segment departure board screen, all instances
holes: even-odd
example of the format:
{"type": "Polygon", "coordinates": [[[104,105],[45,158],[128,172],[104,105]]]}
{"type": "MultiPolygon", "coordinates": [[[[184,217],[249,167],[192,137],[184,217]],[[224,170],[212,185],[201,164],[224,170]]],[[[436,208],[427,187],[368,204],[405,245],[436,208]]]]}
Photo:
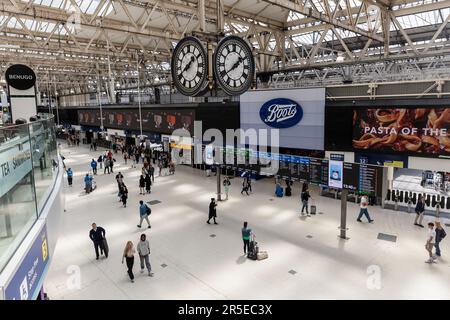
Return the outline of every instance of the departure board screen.
{"type": "Polygon", "coordinates": [[[311,158],[310,160],[309,167],[309,179],[310,183],[323,186],[328,186],[328,160],[324,160],[311,158]]]}
{"type": "Polygon", "coordinates": [[[291,158],[290,170],[291,172],[291,178],[294,180],[308,181],[309,179],[309,157],[293,156],[291,158]]]}
{"type": "Polygon", "coordinates": [[[360,164],[359,173],[359,192],[364,194],[381,196],[382,188],[383,168],[364,164],[360,164]]]}
{"type": "Polygon", "coordinates": [[[293,181],[295,181],[299,180],[299,174],[298,176],[299,170],[299,164],[297,162],[293,161],[289,164],[290,175],[290,179],[293,181]]]}
{"type": "Polygon", "coordinates": [[[344,162],[343,169],[344,167],[343,174],[344,180],[343,184],[343,188],[346,189],[353,191],[359,191],[359,164],[344,162]]]}
{"type": "Polygon", "coordinates": [[[290,169],[291,156],[289,155],[284,155],[280,154],[279,157],[279,165],[278,176],[279,176],[284,179],[290,179],[291,172],[290,169]]]}

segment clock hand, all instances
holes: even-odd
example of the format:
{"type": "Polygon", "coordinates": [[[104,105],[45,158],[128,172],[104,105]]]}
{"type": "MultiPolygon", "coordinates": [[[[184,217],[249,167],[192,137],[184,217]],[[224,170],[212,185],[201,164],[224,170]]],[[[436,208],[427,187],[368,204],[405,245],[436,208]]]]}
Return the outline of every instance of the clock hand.
{"type": "Polygon", "coordinates": [[[237,59],[236,63],[227,71],[227,73],[231,71],[232,71],[238,67],[243,60],[239,55],[238,61],[237,59]]]}
{"type": "Polygon", "coordinates": [[[184,72],[190,69],[190,68],[192,64],[195,60],[194,56],[192,56],[190,61],[189,62],[185,67],[183,71],[184,72]]]}

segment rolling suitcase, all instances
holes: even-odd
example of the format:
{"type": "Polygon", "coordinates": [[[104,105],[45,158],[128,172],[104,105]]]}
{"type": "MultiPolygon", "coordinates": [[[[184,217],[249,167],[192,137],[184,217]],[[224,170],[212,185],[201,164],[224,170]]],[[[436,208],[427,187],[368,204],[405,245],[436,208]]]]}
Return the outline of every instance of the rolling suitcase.
{"type": "Polygon", "coordinates": [[[314,202],[310,207],[310,213],[311,215],[315,215],[317,212],[317,208],[314,202]]]}
{"type": "Polygon", "coordinates": [[[107,238],[103,239],[103,251],[106,257],[108,257],[109,251],[109,247],[106,239],[107,238]]]}

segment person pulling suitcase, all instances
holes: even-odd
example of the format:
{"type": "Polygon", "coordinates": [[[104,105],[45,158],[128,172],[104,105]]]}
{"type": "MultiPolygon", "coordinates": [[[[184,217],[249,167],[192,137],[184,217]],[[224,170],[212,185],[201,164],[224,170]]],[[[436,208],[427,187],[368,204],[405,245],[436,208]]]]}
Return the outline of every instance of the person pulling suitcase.
{"type": "Polygon", "coordinates": [[[90,238],[93,242],[96,255],[96,260],[99,260],[100,253],[99,252],[99,248],[100,248],[102,255],[103,253],[107,259],[108,257],[109,249],[107,245],[106,236],[105,238],[106,233],[105,229],[101,227],[96,225],[96,223],[92,223],[92,228],[90,231],[89,236],[90,238]]]}

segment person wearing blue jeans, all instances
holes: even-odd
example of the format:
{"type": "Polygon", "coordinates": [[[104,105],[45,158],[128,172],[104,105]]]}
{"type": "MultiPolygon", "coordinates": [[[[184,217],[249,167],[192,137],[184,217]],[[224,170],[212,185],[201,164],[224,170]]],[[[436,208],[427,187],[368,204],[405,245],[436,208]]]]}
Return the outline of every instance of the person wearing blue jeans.
{"type": "Polygon", "coordinates": [[[436,221],[436,226],[435,230],[436,234],[435,241],[434,247],[435,245],[435,253],[437,257],[440,257],[441,255],[440,244],[441,240],[445,238],[446,234],[445,230],[442,227],[441,223],[438,221],[436,221]]]}
{"type": "Polygon", "coordinates": [[[368,211],[368,200],[367,196],[362,196],[360,206],[360,212],[357,219],[358,222],[362,222],[361,219],[364,214],[370,224],[372,222],[375,221],[371,219],[369,214],[368,211]]]}

